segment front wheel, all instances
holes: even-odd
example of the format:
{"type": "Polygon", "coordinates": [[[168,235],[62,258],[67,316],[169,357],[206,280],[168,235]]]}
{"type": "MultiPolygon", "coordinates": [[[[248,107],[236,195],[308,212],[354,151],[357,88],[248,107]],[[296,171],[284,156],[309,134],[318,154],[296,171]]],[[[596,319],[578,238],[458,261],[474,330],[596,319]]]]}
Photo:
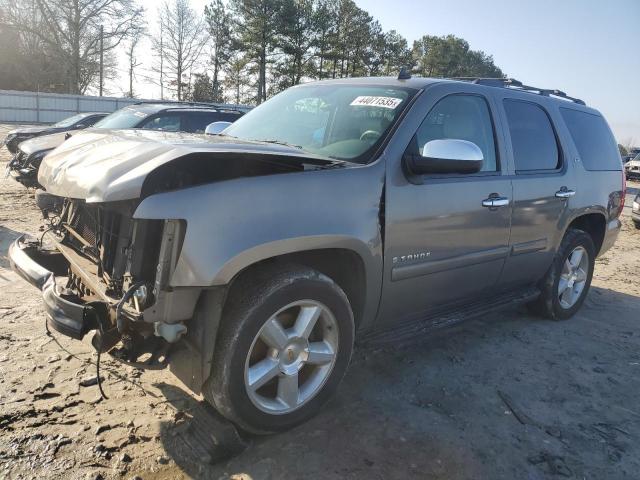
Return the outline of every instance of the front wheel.
{"type": "Polygon", "coordinates": [[[292,266],[278,268],[274,266],[238,280],[230,293],[216,350],[212,375],[205,384],[204,395],[222,414],[245,430],[255,433],[270,433],[285,430],[305,421],[316,413],[337,388],[346,371],[353,350],[354,325],[352,312],[346,295],[331,279],[318,272],[304,267],[292,266]]]}
{"type": "Polygon", "coordinates": [[[567,231],[553,262],[541,284],[542,295],[530,305],[534,312],[551,319],[562,320],[570,318],[578,311],[585,299],[591,283],[593,272],[596,252],[591,236],[582,230],[572,229],[567,231]]]}

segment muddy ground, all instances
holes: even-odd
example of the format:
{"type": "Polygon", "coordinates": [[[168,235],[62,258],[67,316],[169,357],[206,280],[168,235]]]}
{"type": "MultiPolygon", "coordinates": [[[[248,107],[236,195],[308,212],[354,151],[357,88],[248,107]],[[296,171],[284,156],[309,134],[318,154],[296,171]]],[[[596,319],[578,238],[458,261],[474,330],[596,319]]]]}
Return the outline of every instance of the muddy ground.
{"type": "MultiPolygon", "coordinates": [[[[31,193],[8,178],[0,181],[0,478],[113,478],[172,479],[193,478],[278,479],[287,478],[322,479],[537,479],[548,478],[615,479],[640,478],[640,233],[629,220],[631,200],[640,186],[630,183],[623,230],[615,248],[598,260],[592,290],[581,312],[569,322],[554,322],[534,318],[523,308],[481,318],[413,344],[357,351],[337,396],[310,422],[285,434],[268,437],[238,437],[234,430],[207,410],[169,372],[139,372],[103,357],[104,387],[109,400],[101,400],[96,385],[81,386],[95,375],[95,355],[88,343],[47,336],[40,294],[10,271],[6,255],[9,243],[22,232],[38,233],[39,221],[31,193]],[[199,448],[205,442],[216,447],[199,448]]],[[[0,161],[7,160],[7,151],[1,150],[0,161]]],[[[0,126],[0,139],[8,128],[0,126]]]]}

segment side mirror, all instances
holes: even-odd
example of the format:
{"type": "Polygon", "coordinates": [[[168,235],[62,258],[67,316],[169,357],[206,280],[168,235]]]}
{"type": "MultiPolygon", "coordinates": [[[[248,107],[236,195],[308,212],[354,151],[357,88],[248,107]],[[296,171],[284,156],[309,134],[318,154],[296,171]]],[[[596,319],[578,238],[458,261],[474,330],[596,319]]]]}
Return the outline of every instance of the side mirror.
{"type": "Polygon", "coordinates": [[[417,175],[450,173],[465,174],[476,173],[480,171],[484,161],[482,152],[478,146],[472,142],[464,140],[454,139],[442,139],[440,140],[433,140],[424,145],[421,155],[410,154],[406,154],[404,158],[404,165],[408,174],[413,176],[417,175]]]}
{"type": "Polygon", "coordinates": [[[212,135],[217,135],[221,134],[223,130],[225,130],[228,126],[232,124],[231,122],[223,121],[217,121],[219,122],[214,122],[208,125],[205,130],[205,134],[212,135]]]}

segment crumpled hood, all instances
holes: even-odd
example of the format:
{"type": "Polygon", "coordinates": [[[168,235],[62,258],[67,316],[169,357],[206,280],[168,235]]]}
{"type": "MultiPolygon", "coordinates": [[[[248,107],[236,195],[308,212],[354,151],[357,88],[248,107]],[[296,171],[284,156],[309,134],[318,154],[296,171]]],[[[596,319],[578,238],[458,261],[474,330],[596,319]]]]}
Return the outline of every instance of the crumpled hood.
{"type": "Polygon", "coordinates": [[[48,125],[41,126],[31,127],[26,127],[12,130],[7,133],[7,135],[17,134],[18,135],[30,135],[37,134],[51,130],[54,131],[57,129],[52,129],[52,127],[48,125]]]}
{"type": "Polygon", "coordinates": [[[46,150],[50,150],[57,147],[65,141],[66,131],[61,133],[56,133],[48,135],[45,135],[30,139],[20,143],[19,149],[26,154],[30,155],[36,152],[46,150]]]}
{"type": "Polygon", "coordinates": [[[175,159],[191,153],[242,153],[286,156],[299,163],[304,159],[312,158],[316,162],[331,164],[331,160],[313,156],[290,147],[238,140],[230,137],[138,130],[120,130],[86,129],[74,135],[45,157],[39,169],[38,181],[51,194],[71,198],[84,199],[88,202],[108,202],[139,198],[146,176],[157,168],[175,159]]]}

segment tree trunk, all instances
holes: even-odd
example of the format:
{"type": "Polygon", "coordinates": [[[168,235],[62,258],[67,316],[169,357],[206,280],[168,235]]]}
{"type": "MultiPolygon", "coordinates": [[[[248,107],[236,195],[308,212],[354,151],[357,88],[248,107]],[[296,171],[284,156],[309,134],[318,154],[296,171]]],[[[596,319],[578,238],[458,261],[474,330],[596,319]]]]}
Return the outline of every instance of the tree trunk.
{"type": "Polygon", "coordinates": [[[212,83],[214,98],[215,102],[219,100],[217,96],[218,94],[219,89],[218,84],[219,62],[218,56],[216,51],[216,56],[214,62],[213,76],[212,83]]]}
{"type": "Polygon", "coordinates": [[[72,89],[74,94],[80,94],[81,77],[80,54],[80,28],[79,24],[80,20],[78,1],[74,1],[74,15],[71,26],[72,30],[71,34],[72,36],[72,52],[73,74],[73,82],[72,89]]]}
{"type": "Polygon", "coordinates": [[[129,75],[129,97],[132,98],[133,98],[133,62],[132,60],[130,64],[129,75]]]}
{"type": "MultiPolygon", "coordinates": [[[[259,76],[258,95],[258,99],[257,103],[259,104],[266,100],[266,46],[264,41],[261,46],[259,64],[259,76]]],[[[263,35],[263,41],[264,37],[263,35]]]]}

